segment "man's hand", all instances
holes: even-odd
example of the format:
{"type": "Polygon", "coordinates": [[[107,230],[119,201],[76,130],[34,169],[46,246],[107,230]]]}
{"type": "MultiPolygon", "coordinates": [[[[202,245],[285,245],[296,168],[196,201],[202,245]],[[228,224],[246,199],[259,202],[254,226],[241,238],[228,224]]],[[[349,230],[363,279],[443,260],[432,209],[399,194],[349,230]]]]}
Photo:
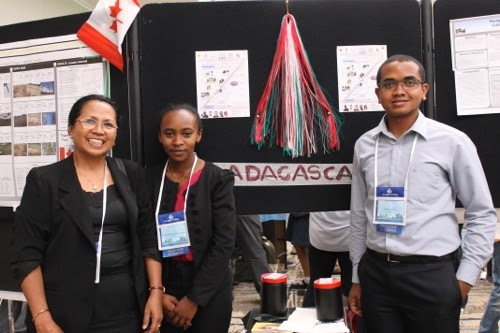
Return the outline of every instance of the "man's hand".
{"type": "Polygon", "coordinates": [[[349,309],[357,315],[362,317],[361,306],[361,287],[359,283],[353,283],[351,289],[349,293],[348,300],[349,309]]]}
{"type": "Polygon", "coordinates": [[[472,287],[471,285],[463,281],[459,280],[458,279],[458,283],[460,290],[462,299],[462,303],[465,302],[466,298],[467,297],[469,292],[472,287]]]}

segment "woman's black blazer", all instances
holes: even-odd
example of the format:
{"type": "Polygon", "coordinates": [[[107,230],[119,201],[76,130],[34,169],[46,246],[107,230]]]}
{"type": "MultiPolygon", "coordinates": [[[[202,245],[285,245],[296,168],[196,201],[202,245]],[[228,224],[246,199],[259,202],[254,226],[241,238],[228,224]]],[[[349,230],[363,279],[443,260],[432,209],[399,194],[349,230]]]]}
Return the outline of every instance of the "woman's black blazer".
{"type": "MultiPolygon", "coordinates": [[[[21,282],[37,266],[41,267],[48,306],[55,321],[65,332],[86,332],[91,319],[95,292],[95,269],[96,265],[95,238],[92,227],[92,222],[76,172],[72,156],[59,162],[46,166],[34,168],[28,174],[21,202],[15,213],[14,238],[11,247],[11,266],[18,281],[21,282]]],[[[107,158],[107,163],[113,177],[116,188],[125,204],[129,221],[134,282],[139,303],[143,311],[148,294],[144,261],[142,251],[149,248],[157,248],[155,228],[150,215],[151,209],[144,171],[140,166],[124,159],[126,174],[121,171],[113,158],[107,158]]],[[[31,321],[31,316],[29,312],[26,319],[29,331],[35,331],[31,321]]]]}
{"type": "MultiPolygon", "coordinates": [[[[195,276],[192,289],[187,294],[188,298],[201,306],[205,306],[215,294],[224,285],[232,282],[232,273],[229,263],[235,244],[235,226],[236,221],[234,196],[233,192],[234,182],[234,174],[230,171],[222,169],[206,161],[198,182],[189,189],[187,204],[187,213],[188,229],[194,261],[195,276]]],[[[170,212],[174,210],[178,184],[166,178],[164,188],[160,213],[170,212]]],[[[150,185],[151,201],[155,209],[164,168],[163,164],[146,171],[150,185]]]]}

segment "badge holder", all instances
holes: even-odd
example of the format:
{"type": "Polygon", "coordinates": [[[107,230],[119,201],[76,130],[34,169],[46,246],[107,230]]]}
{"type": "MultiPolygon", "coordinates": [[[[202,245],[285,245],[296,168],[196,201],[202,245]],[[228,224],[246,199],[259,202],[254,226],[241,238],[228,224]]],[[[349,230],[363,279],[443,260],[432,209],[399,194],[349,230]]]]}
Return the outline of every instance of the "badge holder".
{"type": "Polygon", "coordinates": [[[198,159],[196,155],[192,166],[184,200],[184,207],[183,211],[177,211],[163,214],[159,214],[160,205],[162,196],[166,171],[168,167],[168,159],[167,161],[162,175],[162,179],[159,191],[155,213],[158,244],[158,249],[161,251],[164,258],[177,256],[189,253],[190,240],[188,228],[186,211],[187,207],[187,200],[192,177],[198,159]]]}
{"type": "Polygon", "coordinates": [[[171,257],[181,255],[188,253],[190,244],[189,234],[184,212],[181,211],[174,212],[158,215],[157,219],[158,227],[158,244],[159,250],[163,251],[163,257],[171,257]]]}
{"type": "Polygon", "coordinates": [[[404,191],[404,187],[377,187],[376,191],[374,215],[374,222],[377,232],[381,232],[395,234],[401,234],[402,231],[405,224],[406,216],[406,203],[404,191]]]}
{"type": "Polygon", "coordinates": [[[401,234],[406,223],[406,209],[407,197],[404,190],[408,188],[408,179],[409,171],[416,144],[418,138],[418,134],[415,134],[415,136],[410,153],[410,157],[405,179],[405,183],[403,187],[399,186],[378,186],[378,182],[377,178],[378,172],[378,154],[379,136],[377,136],[375,147],[374,179],[374,184],[373,223],[376,227],[376,231],[391,234],[401,234]]]}

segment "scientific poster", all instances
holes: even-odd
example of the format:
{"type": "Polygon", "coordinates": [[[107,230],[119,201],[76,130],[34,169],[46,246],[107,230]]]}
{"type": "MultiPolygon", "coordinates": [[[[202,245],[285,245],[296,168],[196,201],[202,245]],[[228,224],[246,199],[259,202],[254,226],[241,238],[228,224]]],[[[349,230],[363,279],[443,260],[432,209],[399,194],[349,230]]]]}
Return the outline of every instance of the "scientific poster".
{"type": "Polygon", "coordinates": [[[0,44],[0,198],[0,206],[14,207],[18,204],[24,188],[26,175],[34,167],[50,164],[67,157],[72,150],[72,143],[67,134],[67,119],[71,105],[80,97],[92,93],[109,95],[109,65],[98,55],[77,39],[75,35],[69,35],[50,38],[37,39],[4,44],[0,44]]]}
{"type": "Polygon", "coordinates": [[[384,110],[378,101],[375,91],[377,86],[376,79],[376,75],[379,67],[387,58],[387,49],[386,45],[352,45],[350,46],[337,46],[338,94],[339,92],[339,111],[344,112],[375,111],[379,111],[384,110]]]}
{"type": "Polygon", "coordinates": [[[451,54],[455,80],[457,115],[471,115],[500,113],[500,15],[485,16],[460,19],[450,21],[451,54]]]}
{"type": "Polygon", "coordinates": [[[248,50],[230,50],[226,51],[195,51],[196,67],[197,97],[197,107],[201,118],[225,118],[246,117],[250,117],[249,88],[248,59],[248,50]]]}

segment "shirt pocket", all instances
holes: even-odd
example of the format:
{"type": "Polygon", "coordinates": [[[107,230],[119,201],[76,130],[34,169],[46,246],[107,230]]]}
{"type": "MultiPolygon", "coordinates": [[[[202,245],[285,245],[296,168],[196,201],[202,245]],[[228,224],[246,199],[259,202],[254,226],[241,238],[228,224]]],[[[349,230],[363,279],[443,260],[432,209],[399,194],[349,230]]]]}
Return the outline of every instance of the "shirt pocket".
{"type": "Polygon", "coordinates": [[[443,184],[444,172],[440,166],[434,163],[416,163],[411,165],[409,175],[409,187],[408,191],[409,195],[409,199],[412,199],[422,203],[427,203],[436,199],[442,193],[441,188],[443,184]]]}

